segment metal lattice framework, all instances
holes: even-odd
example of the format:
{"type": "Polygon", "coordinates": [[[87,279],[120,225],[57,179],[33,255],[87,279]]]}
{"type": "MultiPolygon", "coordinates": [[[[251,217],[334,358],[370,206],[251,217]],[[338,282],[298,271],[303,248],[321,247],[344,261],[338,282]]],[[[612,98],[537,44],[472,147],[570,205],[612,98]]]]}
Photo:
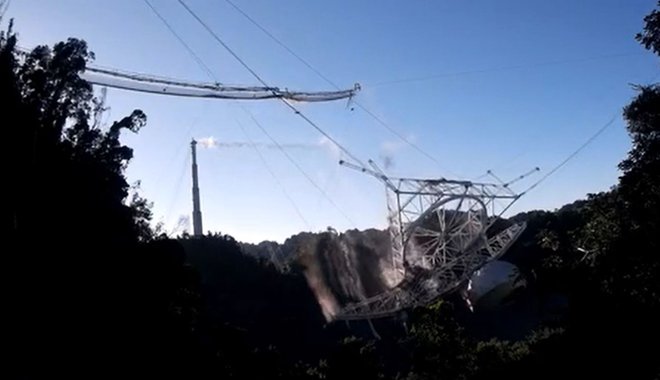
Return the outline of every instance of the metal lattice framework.
{"type": "Polygon", "coordinates": [[[80,76],[92,84],[133,91],[170,96],[241,100],[252,100],[283,99],[300,102],[323,102],[344,99],[352,99],[360,89],[360,85],[356,83],[352,89],[333,91],[319,91],[313,92],[293,91],[276,87],[254,86],[235,86],[218,83],[194,82],[175,79],[158,77],[150,75],[96,67],[88,67],[80,76]]]}
{"type": "Polygon", "coordinates": [[[525,229],[525,224],[515,224],[489,237],[489,229],[498,218],[520,195],[512,191],[508,185],[534,172],[529,172],[508,183],[492,183],[445,179],[389,178],[370,160],[371,169],[342,161],[343,165],[376,177],[386,185],[388,197],[388,212],[389,230],[392,246],[392,266],[396,275],[391,276],[390,290],[376,296],[345,305],[335,318],[340,319],[361,319],[388,316],[402,309],[425,305],[455,289],[486,263],[503,255],[525,229]]]}

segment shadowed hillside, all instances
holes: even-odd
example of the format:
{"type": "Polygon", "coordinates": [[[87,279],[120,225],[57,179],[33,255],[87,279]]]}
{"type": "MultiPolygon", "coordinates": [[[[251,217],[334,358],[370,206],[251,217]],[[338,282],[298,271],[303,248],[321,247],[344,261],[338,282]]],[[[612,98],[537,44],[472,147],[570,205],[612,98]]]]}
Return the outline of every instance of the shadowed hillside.
{"type": "MultiPolygon", "coordinates": [[[[531,284],[498,310],[469,312],[459,294],[452,294],[429,305],[408,310],[395,317],[369,321],[326,323],[322,309],[380,292],[388,280],[385,259],[389,255],[385,231],[302,233],[284,243],[240,244],[230,236],[218,234],[173,239],[152,230],[150,203],[139,195],[139,184],[128,184],[125,174],[134,152],[121,142],[121,133],[137,133],[147,126],[147,116],[138,109],[107,125],[93,121],[102,104],[80,75],[95,57],[83,40],[72,38],[51,47],[39,46],[28,52],[19,51],[17,35],[10,29],[0,35],[0,93],[5,147],[1,150],[7,195],[1,211],[4,229],[2,277],[7,284],[3,304],[3,378],[18,379],[158,377],[253,379],[518,379],[609,378],[623,372],[630,379],[659,379],[660,371],[656,346],[660,335],[660,84],[635,86],[636,95],[622,111],[632,147],[619,166],[621,176],[611,189],[552,211],[530,211],[497,222],[494,231],[514,222],[527,222],[527,230],[503,259],[515,264],[531,284]],[[328,295],[331,288],[335,298],[320,306],[315,295],[328,295]],[[270,261],[274,249],[278,260],[270,261]]],[[[660,8],[647,15],[637,41],[656,54],[660,54],[660,8]]]]}

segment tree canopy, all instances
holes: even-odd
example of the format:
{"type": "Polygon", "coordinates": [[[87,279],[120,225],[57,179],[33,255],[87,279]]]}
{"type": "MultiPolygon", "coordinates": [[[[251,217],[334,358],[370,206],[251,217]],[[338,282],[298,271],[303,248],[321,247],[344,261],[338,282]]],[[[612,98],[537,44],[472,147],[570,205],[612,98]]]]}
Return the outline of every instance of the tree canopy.
{"type": "MultiPolygon", "coordinates": [[[[124,173],[134,153],[120,141],[122,131],[136,133],[146,126],[147,116],[138,109],[106,126],[94,118],[103,106],[90,85],[79,76],[95,57],[83,40],[73,38],[26,52],[17,49],[17,38],[11,28],[0,35],[0,93],[5,144],[2,150],[7,195],[1,214],[5,227],[3,274],[8,295],[3,300],[4,355],[11,378],[112,377],[131,375],[154,377],[261,379],[446,379],[604,377],[623,372],[629,378],[659,379],[660,371],[655,345],[660,338],[660,145],[660,86],[656,83],[635,86],[635,96],[622,111],[632,143],[627,157],[620,163],[621,177],[608,192],[596,193],[554,211],[527,211],[510,219],[527,222],[527,230],[504,258],[519,267],[530,283],[526,291],[503,310],[487,314],[470,313],[458,295],[449,296],[428,307],[409,310],[401,318],[326,324],[298,266],[275,267],[260,250],[282,249],[272,242],[255,246],[242,244],[223,234],[172,239],[152,231],[150,203],[139,195],[139,185],[129,184],[124,173]],[[484,325],[518,321],[512,317],[526,313],[532,316],[531,327],[515,338],[504,337],[484,325]]],[[[635,37],[644,47],[660,57],[660,8],[646,16],[644,29],[635,37]]],[[[296,243],[316,236],[302,233],[283,245],[288,256],[294,256],[296,243]]]]}

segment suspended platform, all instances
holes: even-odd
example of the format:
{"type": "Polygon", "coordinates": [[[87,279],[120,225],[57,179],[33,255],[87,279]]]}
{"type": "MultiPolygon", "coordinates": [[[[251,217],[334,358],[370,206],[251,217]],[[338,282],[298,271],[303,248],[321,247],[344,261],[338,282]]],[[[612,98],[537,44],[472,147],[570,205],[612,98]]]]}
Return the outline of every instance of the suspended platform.
{"type": "Polygon", "coordinates": [[[392,245],[391,266],[395,274],[391,278],[390,289],[380,294],[343,305],[333,319],[350,320],[392,316],[401,310],[426,305],[457,288],[468,280],[472,274],[488,262],[502,256],[515,242],[526,228],[526,224],[513,224],[499,231],[494,231],[495,224],[506,209],[521,196],[510,189],[509,185],[537,170],[532,171],[508,183],[492,183],[445,179],[396,178],[387,176],[370,160],[370,169],[342,161],[340,164],[370,175],[384,183],[387,189],[389,233],[392,245]]]}
{"type": "Polygon", "coordinates": [[[104,86],[132,91],[161,95],[218,99],[251,100],[282,99],[299,102],[322,102],[353,98],[360,89],[360,85],[356,83],[352,89],[333,91],[319,91],[313,92],[293,91],[276,87],[254,86],[235,86],[216,83],[186,81],[143,74],[96,67],[87,67],[86,71],[81,74],[82,78],[95,85],[104,86]]]}

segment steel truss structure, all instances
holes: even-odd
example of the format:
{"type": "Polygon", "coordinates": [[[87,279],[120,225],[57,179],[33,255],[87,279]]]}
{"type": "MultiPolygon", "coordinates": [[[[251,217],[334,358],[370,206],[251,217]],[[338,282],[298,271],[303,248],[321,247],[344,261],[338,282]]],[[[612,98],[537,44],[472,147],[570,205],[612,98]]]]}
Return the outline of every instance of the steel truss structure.
{"type": "Polygon", "coordinates": [[[385,184],[387,190],[389,231],[392,245],[392,267],[395,273],[389,285],[390,290],[376,296],[345,305],[335,318],[347,320],[383,317],[392,315],[400,310],[425,305],[460,286],[477,270],[489,261],[497,258],[504,254],[525,229],[526,224],[515,224],[495,233],[490,229],[502,213],[521,196],[510,189],[509,185],[525,177],[538,169],[529,172],[508,183],[492,183],[445,179],[428,179],[388,177],[370,160],[368,168],[342,161],[340,164],[373,176],[385,184]]]}
{"type": "Polygon", "coordinates": [[[344,99],[352,99],[360,89],[360,85],[356,83],[352,89],[333,91],[318,91],[314,92],[292,91],[275,87],[253,86],[235,86],[218,83],[194,82],[159,77],[138,73],[134,73],[112,69],[93,67],[87,67],[85,72],[81,73],[82,78],[93,84],[132,91],[171,96],[242,100],[284,99],[299,102],[323,102],[344,99]]]}

